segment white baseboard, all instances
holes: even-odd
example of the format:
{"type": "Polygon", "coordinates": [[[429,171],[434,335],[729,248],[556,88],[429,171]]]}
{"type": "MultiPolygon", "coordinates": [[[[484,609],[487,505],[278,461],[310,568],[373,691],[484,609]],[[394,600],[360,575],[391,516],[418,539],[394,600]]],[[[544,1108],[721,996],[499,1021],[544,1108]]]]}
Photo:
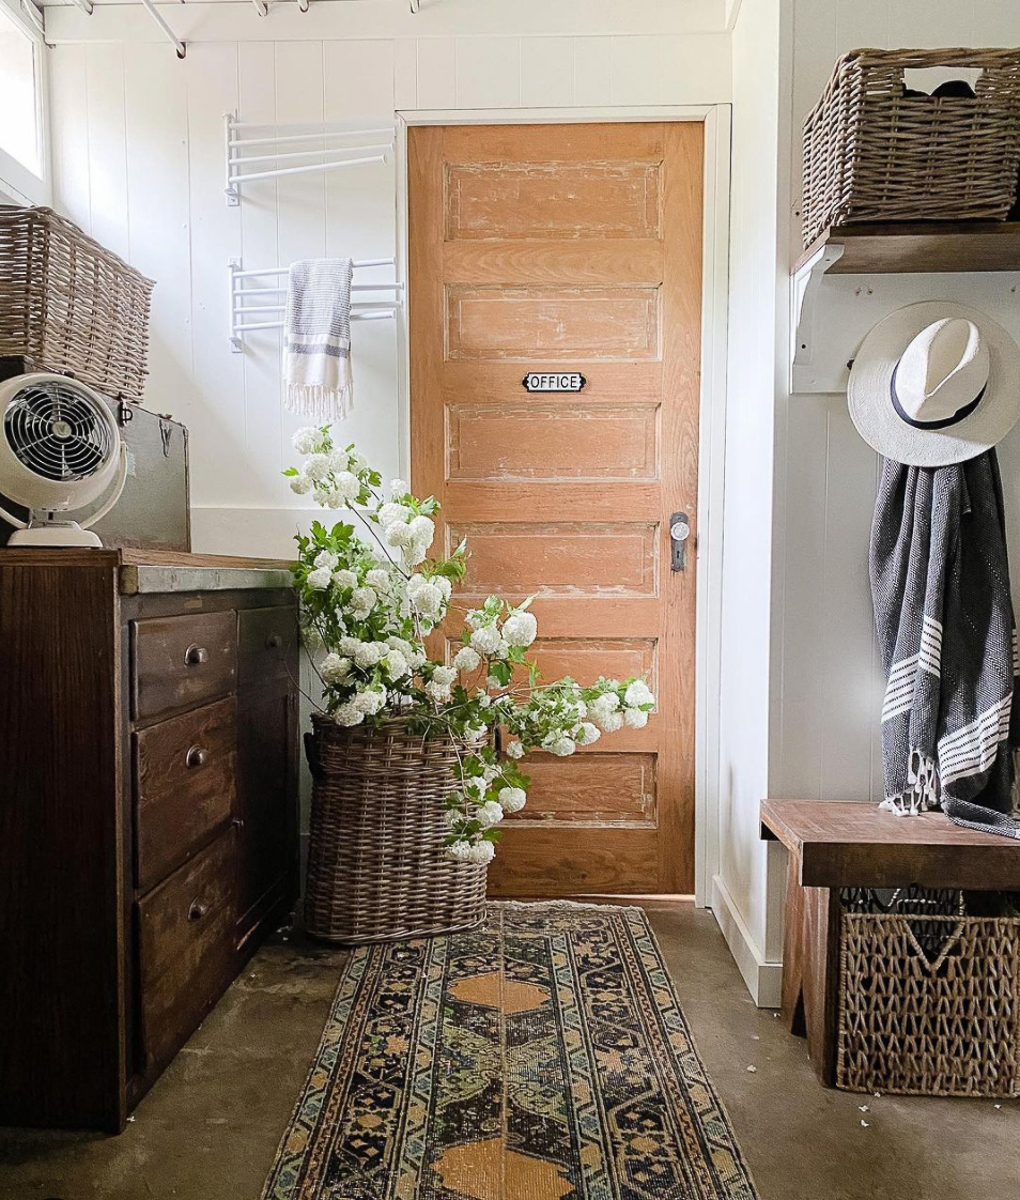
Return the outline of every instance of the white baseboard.
{"type": "Polygon", "coordinates": [[[747,927],[725,884],[718,874],[712,880],[712,911],[744,981],[756,1005],[763,1008],[777,1008],[781,1006],[782,984],[782,963],[766,960],[747,927]]]}

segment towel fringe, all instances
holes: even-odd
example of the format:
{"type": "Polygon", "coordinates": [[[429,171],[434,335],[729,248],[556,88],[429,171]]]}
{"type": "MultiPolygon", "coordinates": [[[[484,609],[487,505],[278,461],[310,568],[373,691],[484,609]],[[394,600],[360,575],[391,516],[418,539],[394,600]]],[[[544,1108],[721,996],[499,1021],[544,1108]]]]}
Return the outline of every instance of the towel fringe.
{"type": "Polygon", "coordinates": [[[899,816],[916,816],[925,811],[938,808],[940,803],[941,788],[937,764],[933,758],[923,754],[920,750],[915,749],[910,752],[907,776],[908,788],[900,794],[886,798],[880,805],[880,809],[891,812],[899,816]]]}
{"type": "Polygon", "coordinates": [[[285,385],[285,402],[287,409],[291,412],[311,419],[322,424],[344,419],[348,416],[353,407],[353,388],[348,384],[341,388],[330,388],[320,385],[290,382],[285,385]]]}

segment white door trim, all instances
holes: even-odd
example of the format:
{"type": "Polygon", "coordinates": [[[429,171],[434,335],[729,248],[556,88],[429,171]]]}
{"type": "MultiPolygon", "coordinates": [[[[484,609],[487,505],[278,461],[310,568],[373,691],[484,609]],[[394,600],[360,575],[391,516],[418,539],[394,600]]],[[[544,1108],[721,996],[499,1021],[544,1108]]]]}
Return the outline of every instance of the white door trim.
{"type": "MultiPolygon", "coordinates": [[[[399,110],[397,114],[397,267],[400,279],[407,280],[408,191],[407,186],[407,128],[422,125],[693,121],[704,123],[704,199],[702,333],[698,506],[699,530],[696,612],[695,763],[695,900],[700,907],[711,904],[711,881],[719,869],[719,677],[721,644],[719,615],[722,590],[722,545],[725,444],[727,310],[729,237],[730,104],[697,106],[599,107],[588,108],[469,110],[399,110]]],[[[410,467],[410,348],[405,324],[401,322],[398,351],[400,471],[406,477],[410,467]]]]}

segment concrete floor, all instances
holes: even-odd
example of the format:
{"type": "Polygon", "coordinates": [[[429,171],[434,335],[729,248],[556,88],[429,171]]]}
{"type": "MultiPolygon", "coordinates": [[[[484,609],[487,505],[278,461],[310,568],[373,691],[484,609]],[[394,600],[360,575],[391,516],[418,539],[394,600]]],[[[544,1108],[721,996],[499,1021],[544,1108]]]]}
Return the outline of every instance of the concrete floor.
{"type": "MultiPolygon", "coordinates": [[[[646,906],[703,1057],[727,1108],[763,1200],[1016,1200],[1020,1195],[1020,1102],[870,1098],[823,1090],[816,1084],[802,1041],[788,1036],[772,1013],[753,1006],[710,913],[672,903],[646,906]]],[[[318,1041],[343,955],[293,940],[278,940],[263,948],[141,1105],[121,1137],[0,1130],[0,1199],[9,1200],[256,1200],[318,1041]]]]}

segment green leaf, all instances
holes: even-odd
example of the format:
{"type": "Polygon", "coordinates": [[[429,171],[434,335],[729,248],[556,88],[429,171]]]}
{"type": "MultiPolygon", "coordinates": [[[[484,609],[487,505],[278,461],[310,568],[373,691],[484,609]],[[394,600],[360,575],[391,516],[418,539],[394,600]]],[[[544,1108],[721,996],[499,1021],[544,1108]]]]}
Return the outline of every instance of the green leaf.
{"type": "Polygon", "coordinates": [[[292,467],[286,469],[282,472],[283,476],[288,477],[295,477],[300,474],[299,469],[292,467]]]}

